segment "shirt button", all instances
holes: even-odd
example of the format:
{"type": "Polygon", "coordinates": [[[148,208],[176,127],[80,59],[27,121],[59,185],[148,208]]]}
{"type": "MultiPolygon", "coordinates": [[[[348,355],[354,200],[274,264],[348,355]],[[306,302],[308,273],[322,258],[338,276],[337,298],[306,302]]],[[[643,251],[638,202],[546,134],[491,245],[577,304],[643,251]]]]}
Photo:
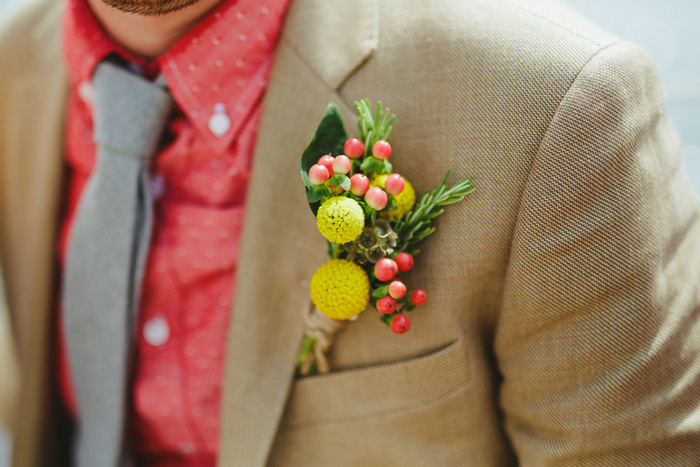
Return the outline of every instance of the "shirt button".
{"type": "Polygon", "coordinates": [[[230,128],[231,124],[231,120],[225,112],[224,104],[216,104],[214,108],[214,114],[209,118],[208,125],[209,128],[212,133],[217,136],[221,136],[225,134],[230,128]]]}
{"type": "Polygon", "coordinates": [[[150,344],[154,346],[160,346],[166,343],[169,337],[170,330],[166,319],[161,315],[157,315],[149,320],[144,324],[143,333],[144,339],[150,344]]]}

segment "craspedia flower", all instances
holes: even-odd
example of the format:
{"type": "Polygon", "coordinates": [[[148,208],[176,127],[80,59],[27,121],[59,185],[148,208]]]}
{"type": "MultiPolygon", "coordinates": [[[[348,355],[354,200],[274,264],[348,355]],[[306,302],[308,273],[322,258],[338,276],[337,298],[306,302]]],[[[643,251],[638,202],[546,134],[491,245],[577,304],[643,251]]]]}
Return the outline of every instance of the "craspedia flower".
{"type": "MultiPolygon", "coordinates": [[[[396,208],[390,211],[383,211],[378,214],[382,217],[392,221],[399,219],[408,213],[413,208],[416,198],[414,189],[408,180],[404,178],[405,183],[403,191],[400,194],[393,196],[396,203],[396,208]]],[[[370,185],[372,187],[379,187],[384,188],[385,181],[389,176],[389,174],[375,176],[370,185]]]]}
{"type": "Polygon", "coordinates": [[[363,210],[355,200],[345,197],[336,196],[328,199],[319,209],[317,213],[317,227],[324,237],[331,242],[340,243],[347,243],[356,239],[362,231],[365,221],[363,210]]]}
{"type": "Polygon", "coordinates": [[[368,306],[370,284],[366,273],[360,266],[351,261],[340,259],[335,259],[325,263],[317,269],[311,280],[310,287],[312,301],[318,310],[333,319],[340,320],[348,319],[361,313],[368,306]]]}

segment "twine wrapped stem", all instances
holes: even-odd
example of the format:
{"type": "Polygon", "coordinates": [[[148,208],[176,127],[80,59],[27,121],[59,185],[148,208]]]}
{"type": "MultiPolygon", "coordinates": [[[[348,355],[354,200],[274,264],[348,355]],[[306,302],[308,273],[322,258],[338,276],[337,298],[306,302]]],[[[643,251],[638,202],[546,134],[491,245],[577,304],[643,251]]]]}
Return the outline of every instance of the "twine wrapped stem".
{"type": "Polygon", "coordinates": [[[314,369],[317,373],[327,374],[330,370],[326,354],[332,345],[334,337],[338,330],[343,326],[343,322],[338,320],[333,320],[313,307],[306,318],[306,329],[304,338],[297,357],[297,364],[300,375],[310,375],[314,369]]]}

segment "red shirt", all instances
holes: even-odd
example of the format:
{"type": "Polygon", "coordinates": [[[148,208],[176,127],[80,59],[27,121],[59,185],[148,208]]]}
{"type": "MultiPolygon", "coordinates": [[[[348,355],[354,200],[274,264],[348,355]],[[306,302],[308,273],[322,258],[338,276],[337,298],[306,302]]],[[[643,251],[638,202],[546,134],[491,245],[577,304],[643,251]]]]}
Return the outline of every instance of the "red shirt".
{"type": "MultiPolygon", "coordinates": [[[[69,0],[66,7],[63,26],[63,49],[71,86],[68,100],[65,156],[69,171],[66,198],[67,212],[62,220],[58,251],[61,270],[65,263],[67,242],[77,203],[95,163],[95,146],[92,138],[91,77],[95,67],[107,54],[118,53],[148,74],[162,73],[178,107],[171,120],[151,170],[155,209],[154,230],[140,303],[135,368],[128,425],[130,447],[140,463],[170,465],[213,465],[217,451],[220,419],[220,399],[225,343],[231,309],[245,196],[262,99],[276,43],[289,0],[226,0],[153,63],[146,63],[126,53],[103,33],[84,0],[69,0]]],[[[80,408],[74,405],[62,327],[59,331],[59,381],[69,412],[79,419],[80,408]]]]}

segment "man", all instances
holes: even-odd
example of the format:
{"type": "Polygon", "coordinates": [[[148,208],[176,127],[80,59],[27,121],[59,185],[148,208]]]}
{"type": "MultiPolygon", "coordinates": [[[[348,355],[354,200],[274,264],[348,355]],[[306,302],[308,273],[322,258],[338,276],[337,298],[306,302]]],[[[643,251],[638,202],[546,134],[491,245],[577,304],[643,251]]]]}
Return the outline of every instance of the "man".
{"type": "MultiPolygon", "coordinates": [[[[700,320],[700,211],[680,168],[680,143],[666,115],[659,77],[649,57],[637,47],[596,29],[559,4],[540,1],[401,2],[294,0],[286,13],[262,107],[247,193],[225,355],[216,459],[221,465],[692,465],[700,458],[700,320]],[[346,123],[352,122],[352,102],[364,97],[387,104],[399,116],[392,133],[393,161],[419,191],[434,185],[447,169],[473,177],[478,191],[442,215],[437,233],[426,243],[407,282],[422,285],[430,295],[429,303],[411,315],[412,331],[402,336],[390,334],[370,309],[339,332],[329,356],[330,375],[294,379],[294,360],[309,307],[308,279],[323,260],[324,246],[306,207],[296,162],[328,102],[340,104],[346,123]]],[[[23,9],[2,25],[0,121],[0,254],[14,344],[2,340],[3,363],[17,350],[19,396],[3,395],[7,405],[17,399],[13,419],[15,466],[52,465],[57,433],[51,398],[56,306],[54,257],[66,137],[66,77],[58,46],[59,2],[38,2],[23,9]]],[[[156,35],[146,42],[130,40],[166,18],[117,16],[132,26],[109,22],[106,6],[91,0],[92,11],[126,56],[159,57],[178,44],[182,34],[156,35]]],[[[195,22],[216,13],[223,6],[203,1],[178,11],[195,22]]],[[[176,2],[114,2],[110,4],[144,13],[176,2]]],[[[180,111],[189,104],[177,92],[186,88],[163,75],[180,111]]],[[[232,119],[231,109],[208,109],[207,120],[219,112],[232,119]]],[[[193,265],[166,264],[186,274],[193,265]]],[[[180,115],[195,126],[201,116],[180,115]]],[[[148,334],[146,321],[136,331],[148,334]]]]}

